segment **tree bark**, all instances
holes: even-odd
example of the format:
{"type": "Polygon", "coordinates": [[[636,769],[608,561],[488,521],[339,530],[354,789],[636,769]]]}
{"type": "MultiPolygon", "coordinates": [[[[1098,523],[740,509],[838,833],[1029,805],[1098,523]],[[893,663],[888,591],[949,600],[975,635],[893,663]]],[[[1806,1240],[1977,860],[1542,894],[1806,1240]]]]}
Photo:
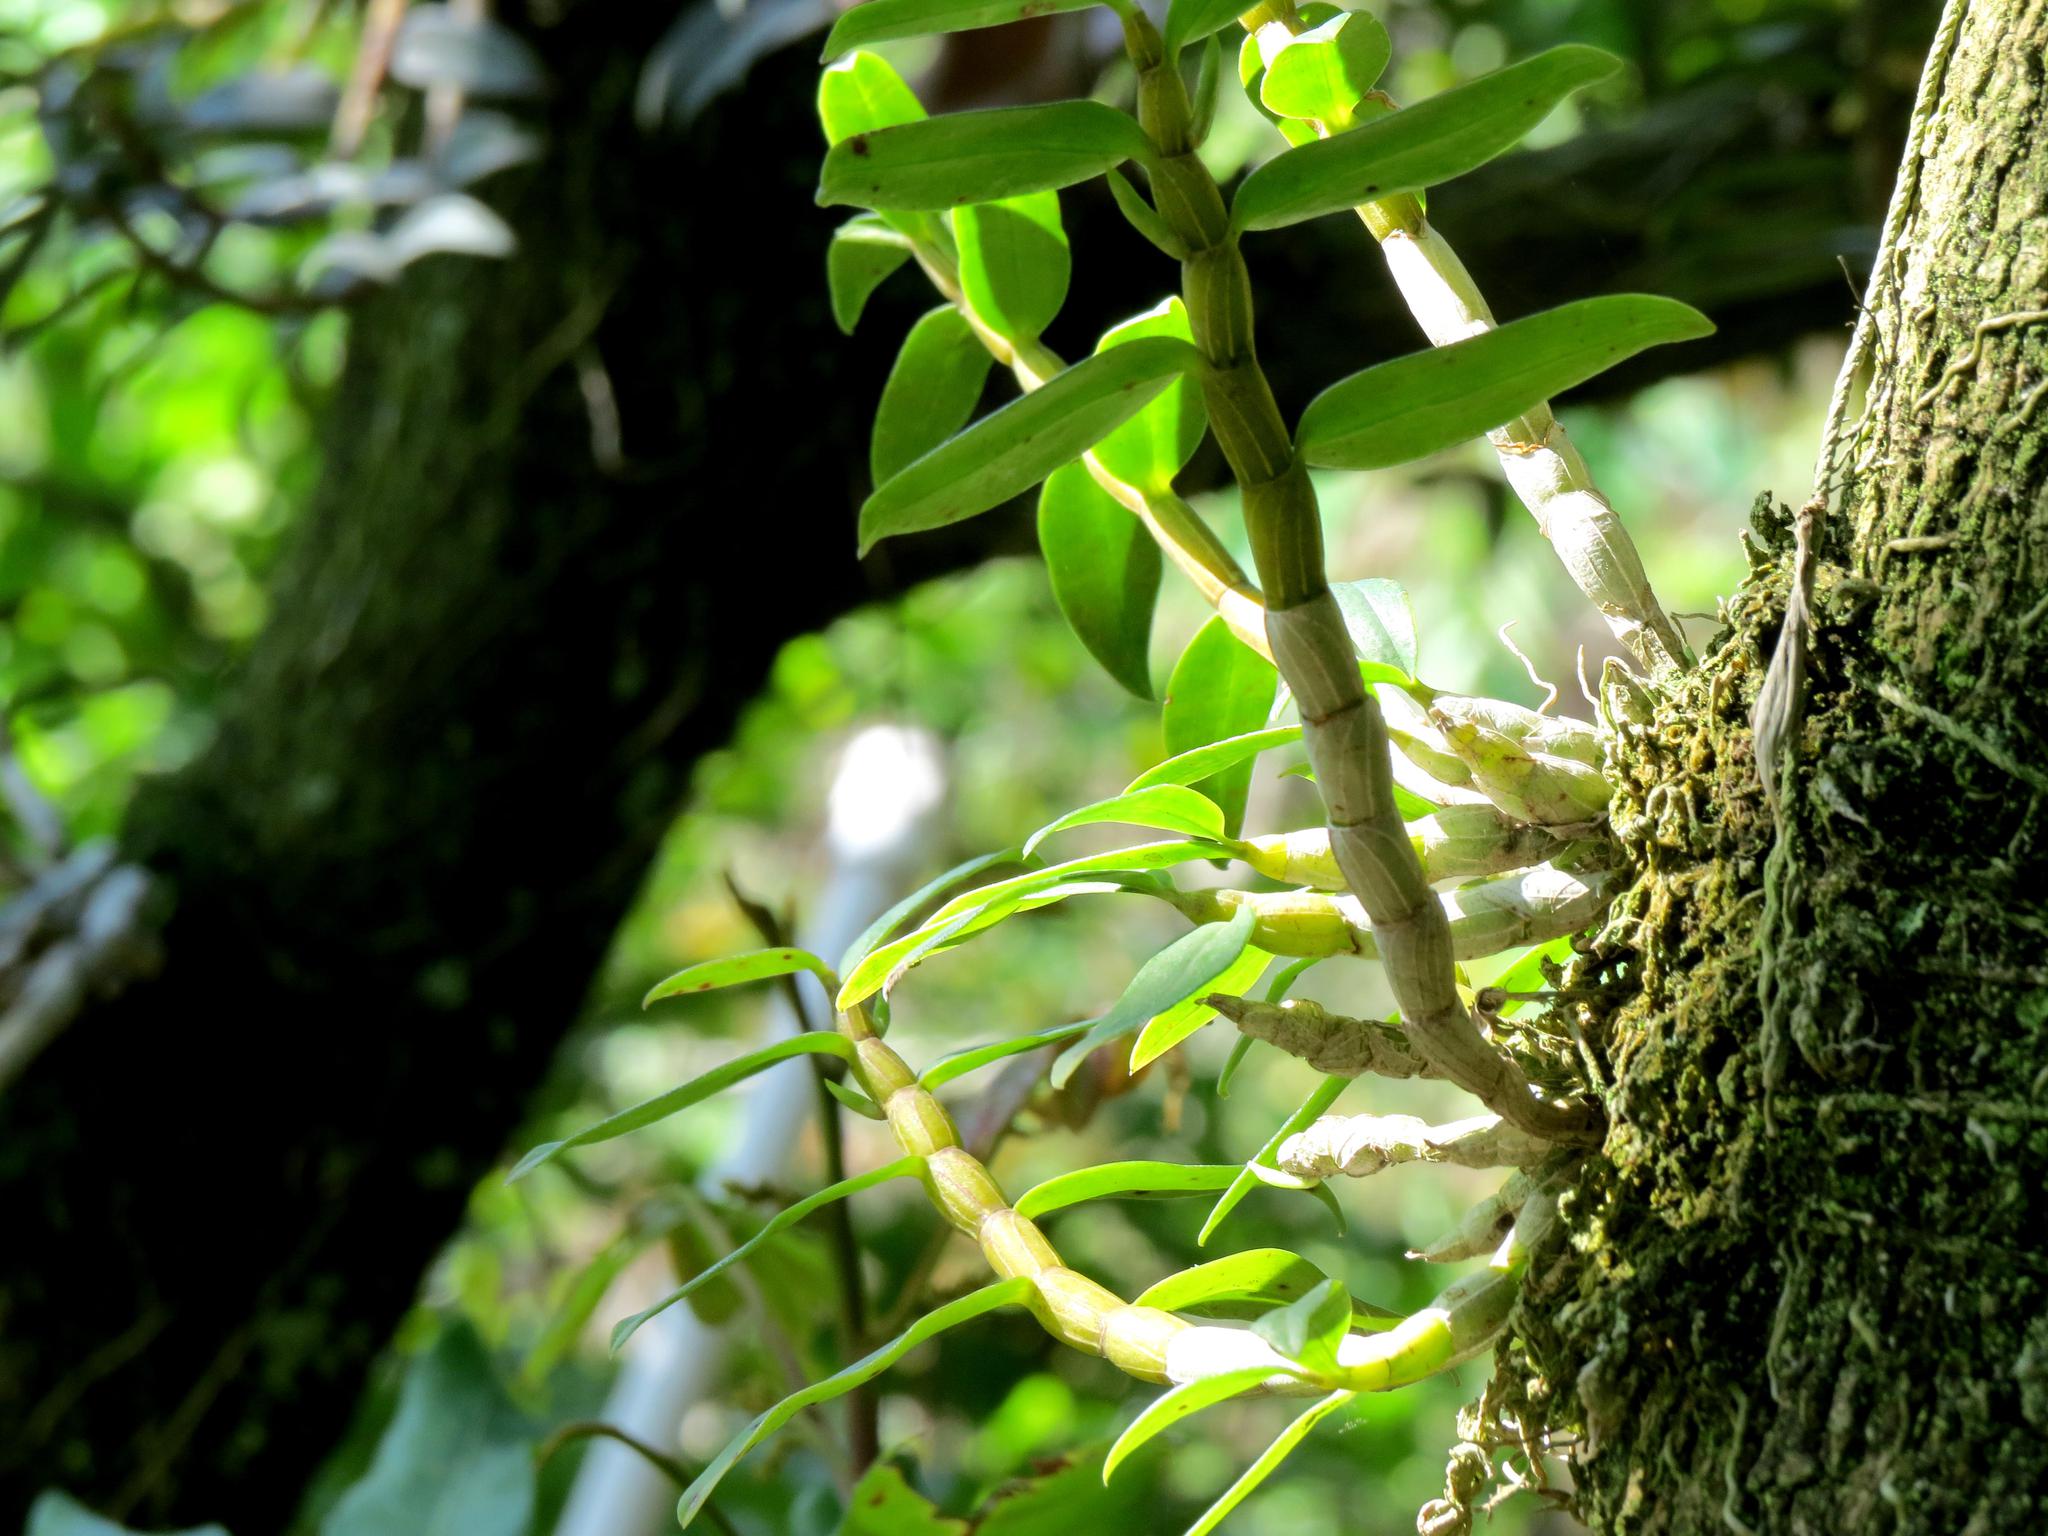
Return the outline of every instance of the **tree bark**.
{"type": "Polygon", "coordinates": [[[1961,0],[1959,31],[1929,66],[1937,91],[1921,157],[1907,159],[1902,239],[1871,294],[1875,345],[1868,408],[1846,437],[1835,507],[1820,522],[1805,718],[1775,816],[1754,758],[1749,713],[1777,641],[1795,558],[1784,515],[1760,503],[1751,579],[1730,606],[1731,624],[1647,728],[1624,730],[1617,816],[1639,873],[1570,999],[1611,1087],[1612,1135],[1565,1202],[1572,1242],[1534,1268],[1507,1360],[1508,1394],[1555,1429],[1577,1429],[1579,1501],[1597,1532],[1989,1534],[2034,1528],[2048,1506],[2048,1266],[2039,1202],[2048,1172],[2048,707],[2037,681],[2048,655],[2048,183],[2048,0],[1961,0]]]}

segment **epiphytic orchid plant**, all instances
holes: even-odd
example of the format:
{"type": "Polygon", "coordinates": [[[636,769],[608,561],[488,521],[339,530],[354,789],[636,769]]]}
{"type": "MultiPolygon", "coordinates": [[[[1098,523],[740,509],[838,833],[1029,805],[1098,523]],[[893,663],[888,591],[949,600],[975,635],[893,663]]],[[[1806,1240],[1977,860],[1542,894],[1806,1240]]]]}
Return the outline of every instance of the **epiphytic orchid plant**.
{"type": "MultiPolygon", "coordinates": [[[[1146,697],[1153,605],[1169,560],[1215,609],[1176,663],[1163,712],[1169,756],[1112,798],[1057,818],[1005,860],[1023,871],[949,895],[1002,857],[955,869],[886,912],[837,963],[780,947],[693,967],[657,987],[654,998],[810,970],[835,997],[837,1027],[784,1040],[529,1155],[516,1172],[672,1115],[779,1060],[812,1053],[845,1063],[843,1094],[887,1126],[901,1157],[789,1206],[752,1240],[663,1300],[671,1305],[793,1221],[888,1178],[913,1178],[986,1256],[994,1282],[932,1311],[888,1344],[765,1412],[695,1479],[678,1510],[687,1526],[734,1463],[803,1409],[867,1382],[927,1338],[1003,1306],[1025,1307],[1055,1338],[1166,1390],[1122,1432],[1104,1472],[1186,1415],[1244,1393],[1302,1394],[1315,1401],[1192,1528],[1211,1531],[1321,1419],[1356,1396],[1415,1382],[1488,1348],[1507,1322],[1530,1251],[1557,1216],[1552,1184],[1602,1139],[1603,1114],[1564,1028],[1516,1010],[1557,961],[1541,949],[1476,993],[1460,963],[1568,938],[1602,922],[1618,864],[1604,821],[1603,731],[1640,711],[1642,684],[1617,662],[1604,673],[1600,725],[1439,690],[1420,679],[1412,615],[1391,581],[1330,582],[1310,468],[1379,469],[1483,436],[1567,569],[1651,683],[1690,662],[1623,529],[1546,400],[1648,346],[1699,337],[1711,327],[1687,305],[1642,294],[1592,298],[1499,326],[1457,256],[1427,222],[1419,194],[1506,151],[1568,96],[1618,67],[1595,48],[1562,46],[1402,110],[1375,88],[1391,46],[1372,14],[1282,1],[1174,0],[1160,29],[1127,0],[1112,0],[1137,79],[1135,115],[1090,100],[928,117],[907,83],[865,45],[1081,8],[1095,0],[869,0],[832,30],[818,104],[829,142],[818,200],[863,208],[835,237],[828,269],[836,317],[850,330],[876,286],[913,261],[942,301],[909,331],[876,413],[861,546],[973,517],[1039,485],[1039,532],[1056,597],[1080,640],[1119,682],[1146,697]],[[989,1063],[1061,1042],[1055,1086],[1091,1052],[1116,1047],[1142,1068],[1218,1017],[1312,1064],[1324,1080],[1243,1166],[1118,1162],[1062,1175],[1011,1200],[962,1141],[938,1091],[989,1063]],[[1063,1263],[1035,1219],[1083,1200],[1136,1193],[1216,1194],[1203,1241],[1258,1182],[1305,1190],[1416,1159],[1512,1169],[1502,1187],[1420,1258],[1491,1260],[1408,1317],[1367,1306],[1296,1254],[1263,1248],[1196,1265],[1125,1301],[1063,1263]],[[888,993],[914,968],[1023,912],[1106,890],[1169,902],[1195,926],[1145,963],[1105,1015],[962,1051],[915,1071],[885,1041],[888,993]],[[1244,239],[1349,209],[1366,225],[1433,348],[1341,378],[1286,423],[1258,363],[1244,239]],[[1108,331],[1090,357],[1070,366],[1040,342],[1069,284],[1058,191],[1101,175],[1132,225],[1180,269],[1180,293],[1108,331]],[[1291,145],[1225,194],[1197,154],[1224,75],[1222,34],[1239,34],[1238,79],[1291,145]],[[1321,828],[1250,836],[1241,827],[1253,759],[1300,741],[1327,812],[1321,828]],[[1486,1113],[1436,1127],[1409,1116],[1325,1117],[1348,1082],[1365,1074],[1443,1078],[1477,1097],[1486,1113]],[[1246,574],[1173,483],[1208,432],[1235,477],[1255,572],[1246,574]],[[1390,1023],[1342,1017],[1286,994],[1311,966],[1341,956],[1382,965],[1399,1010],[1390,1023]],[[1050,861],[1040,851],[1069,828],[1107,822],[1167,834],[1104,854],[1050,861]],[[1171,871],[1207,859],[1237,861],[1280,889],[1183,889],[1171,871]],[[969,423],[992,364],[1015,376],[1019,398],[969,423]]],[[[1454,1526],[1458,1487],[1431,1518],[1454,1526]]]]}

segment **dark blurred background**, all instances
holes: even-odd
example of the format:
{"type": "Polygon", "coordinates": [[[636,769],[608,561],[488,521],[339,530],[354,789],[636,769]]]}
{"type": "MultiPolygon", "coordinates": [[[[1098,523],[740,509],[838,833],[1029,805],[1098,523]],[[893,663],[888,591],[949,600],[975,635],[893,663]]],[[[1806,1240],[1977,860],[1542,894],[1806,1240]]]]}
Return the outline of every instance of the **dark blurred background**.
{"type": "MultiPolygon", "coordinates": [[[[691,1401],[655,1404],[700,1459],[784,1382],[838,1361],[824,1237],[802,1231],[637,1377],[619,1378],[604,1336],[700,1255],[820,1178],[808,1097],[741,1097],[508,1190],[500,1174],[516,1150],[702,1069],[773,1026],[768,991],[637,1012],[645,987],[676,966],[757,942],[727,880],[808,932],[861,922],[927,875],[1116,788],[1161,753],[1156,714],[1096,672],[1053,608],[1023,507],[853,560],[870,409],[906,324],[932,302],[913,269],[885,284],[852,340],[833,330],[822,274],[833,217],[813,207],[817,3],[689,5],[7,0],[0,4],[0,783],[0,1530],[52,1488],[136,1528],[218,1521],[234,1533],[634,1531],[637,1462],[575,1445],[533,1470],[546,1435],[691,1366],[691,1401]]],[[[1389,88],[1410,101],[1561,40],[1600,43],[1633,62],[1627,78],[1561,111],[1519,152],[1430,196],[1430,211],[1505,319],[1585,294],[1637,288],[1686,298],[1718,322],[1711,341],[1651,352],[1566,404],[1567,420],[1673,609],[1709,612],[1743,570],[1735,534],[1756,491],[1803,486],[1936,7],[1922,0],[1400,0],[1379,10],[1396,42],[1389,88]]],[[[1522,668],[1493,637],[1502,621],[1570,701],[1575,653],[1605,640],[1477,447],[1390,474],[1328,478],[1333,567],[1410,588],[1429,676],[1446,686],[1529,697],[1522,668]]],[[[1129,1382],[1001,1320],[953,1340],[882,1384],[880,1435],[951,1510],[1099,1444],[1133,1399],[1129,1382]]],[[[987,1105],[1022,1116],[998,1168],[1011,1188],[1102,1154],[1241,1160],[1305,1091],[1296,1064],[1268,1061],[1215,1098],[1222,1043],[1205,1039],[1176,1073],[987,1105]]],[[[1158,919],[1104,904],[1030,920],[905,986],[898,1026],[911,1058],[1099,1011],[1158,919]]],[[[1454,1410],[1485,1378],[1480,1366],[1372,1404],[1347,1434],[1313,1440],[1232,1531],[1397,1533],[1440,1485],[1454,1410]]],[[[1254,244],[1263,355],[1290,410],[1335,376],[1421,344],[1362,229],[1346,218],[1254,244]]],[[[890,50],[936,109],[1128,90],[1105,12],[890,50]]],[[[1235,1217],[1234,1242],[1300,1245],[1382,1305],[1419,1303],[1434,1287],[1398,1259],[1480,1187],[1439,1168],[1347,1192],[1351,1232],[1262,1196],[1235,1217]]],[[[1175,1531],[1227,1482],[1277,1410],[1253,1403],[1154,1447],[1088,1517],[1116,1530],[1175,1531]]],[[[1065,195],[1075,288],[1048,340],[1071,356],[1173,281],[1097,186],[1065,195]]],[[[839,1530],[843,1451],[813,1432],[748,1465],[723,1497],[750,1532],[839,1530]]],[[[1127,1291],[1196,1259],[1189,1208],[1169,1203],[1076,1212],[1059,1230],[1076,1263],[1127,1291]]],[[[857,1207],[865,1266],[883,1307],[968,1283],[971,1253],[931,1253],[922,1199],[885,1189],[857,1207]]],[[[1205,155],[1229,176],[1281,144],[1229,86],[1205,155]]],[[[1258,786],[1259,826],[1304,825],[1313,803],[1295,779],[1258,786]]],[[[1159,676],[1200,615],[1170,584],[1154,633],[1159,676]]],[[[45,1497],[35,1536],[94,1530],[45,1497]]],[[[1555,1520],[1533,1496],[1505,1507],[1496,1528],[1555,1520]]],[[[1184,483],[1205,492],[1221,465],[1199,456],[1184,483]]],[[[888,1153],[855,1121],[857,1165],[888,1153]]]]}

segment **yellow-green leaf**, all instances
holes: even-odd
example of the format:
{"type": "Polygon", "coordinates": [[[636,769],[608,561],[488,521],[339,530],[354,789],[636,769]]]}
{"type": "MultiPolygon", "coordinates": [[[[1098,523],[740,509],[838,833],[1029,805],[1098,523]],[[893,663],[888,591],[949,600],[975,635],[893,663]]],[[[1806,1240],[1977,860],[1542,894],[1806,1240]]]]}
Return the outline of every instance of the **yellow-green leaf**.
{"type": "Polygon", "coordinates": [[[1300,144],[1254,170],[1241,184],[1232,206],[1233,223],[1241,230],[1273,229],[1401,193],[1419,191],[1460,176],[1506,151],[1572,93],[1615,72],[1620,62],[1603,50],[1575,44],[1561,46],[1338,135],[1300,144]]]}
{"type": "Polygon", "coordinates": [[[1324,391],[1304,411],[1298,434],[1301,453],[1313,465],[1349,469],[1378,468],[1409,461],[1484,434],[1556,394],[1653,345],[1702,337],[1714,329],[1704,315],[1679,301],[1652,295],[1626,294],[1587,299],[1522,319],[1447,346],[1403,357],[1357,373],[1324,391]]]}

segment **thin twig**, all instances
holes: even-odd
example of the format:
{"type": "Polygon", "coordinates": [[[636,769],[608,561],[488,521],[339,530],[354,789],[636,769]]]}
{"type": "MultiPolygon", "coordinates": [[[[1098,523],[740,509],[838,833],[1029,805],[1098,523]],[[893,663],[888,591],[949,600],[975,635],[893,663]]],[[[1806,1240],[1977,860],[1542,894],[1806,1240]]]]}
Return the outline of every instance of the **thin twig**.
{"type": "MultiPolygon", "coordinates": [[[[651,1444],[612,1424],[595,1420],[578,1420],[563,1424],[554,1430],[535,1452],[536,1470],[543,1468],[570,1442],[588,1438],[608,1438],[626,1446],[668,1476],[680,1487],[688,1487],[695,1479],[695,1474],[679,1459],[662,1452],[651,1444]]],[[[700,1512],[725,1536],[739,1536],[738,1531],[715,1503],[707,1501],[700,1512]]]]}
{"type": "MultiPolygon", "coordinates": [[[[867,1330],[867,1306],[861,1270],[860,1250],[848,1200],[832,1201],[823,1213],[839,1292],[842,1343],[849,1351],[859,1348],[867,1330]]],[[[828,1086],[829,1069],[821,1056],[810,1057],[827,1184],[836,1186],[847,1178],[841,1106],[828,1086]]],[[[863,1387],[847,1394],[849,1453],[857,1479],[879,1456],[878,1404],[874,1393],[863,1387]]],[[[723,878],[733,899],[770,949],[792,947],[788,926],[774,911],[746,896],[728,870],[723,878]]],[[[796,975],[783,975],[780,983],[799,1026],[809,1033],[820,1030],[796,975]]]]}

